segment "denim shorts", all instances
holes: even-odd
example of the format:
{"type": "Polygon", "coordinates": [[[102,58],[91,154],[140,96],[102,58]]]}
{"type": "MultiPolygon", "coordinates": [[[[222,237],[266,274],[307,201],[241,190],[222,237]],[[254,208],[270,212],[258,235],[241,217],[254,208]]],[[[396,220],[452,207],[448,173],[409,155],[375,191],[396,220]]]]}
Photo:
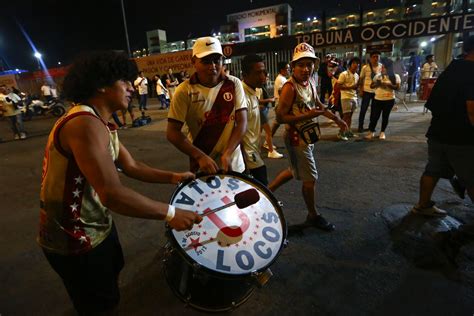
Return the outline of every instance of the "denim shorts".
{"type": "Polygon", "coordinates": [[[474,146],[449,145],[440,143],[433,140],[428,140],[428,162],[425,168],[424,174],[433,177],[451,179],[455,174],[468,189],[474,187],[474,146]]]}
{"type": "Polygon", "coordinates": [[[310,181],[318,179],[318,174],[315,160],[313,150],[314,152],[314,144],[305,144],[300,139],[300,144],[296,146],[296,145],[291,144],[291,138],[287,130],[284,135],[286,150],[287,148],[290,166],[293,176],[296,180],[305,181],[310,181]]]}
{"type": "Polygon", "coordinates": [[[269,115],[269,109],[268,107],[264,107],[264,108],[260,110],[260,124],[263,125],[268,123],[269,122],[269,118],[268,113],[269,115]]]}

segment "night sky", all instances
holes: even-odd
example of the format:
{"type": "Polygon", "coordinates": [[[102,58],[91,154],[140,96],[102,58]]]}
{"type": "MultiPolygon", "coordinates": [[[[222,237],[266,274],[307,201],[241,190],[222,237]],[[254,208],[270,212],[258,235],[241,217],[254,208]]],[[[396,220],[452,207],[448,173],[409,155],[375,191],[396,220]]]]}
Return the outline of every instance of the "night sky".
{"type": "MultiPolygon", "coordinates": [[[[2,16],[0,20],[0,64],[5,63],[8,70],[17,68],[31,70],[36,68],[36,60],[33,56],[33,51],[20,30],[19,24],[26,31],[39,52],[43,54],[43,59],[48,67],[55,67],[60,60],[63,65],[69,63],[79,51],[95,49],[107,49],[126,50],[126,45],[120,0],[2,0],[2,16]]],[[[401,1],[383,0],[358,1],[352,0],[300,0],[288,1],[248,0],[200,1],[162,0],[124,0],[131,50],[146,48],[146,31],[159,28],[166,31],[168,42],[208,35],[219,31],[219,26],[226,23],[227,14],[288,2],[293,9],[293,21],[321,15],[322,10],[334,11],[342,8],[356,11],[360,2],[369,9],[375,6],[386,6],[401,1]]]]}

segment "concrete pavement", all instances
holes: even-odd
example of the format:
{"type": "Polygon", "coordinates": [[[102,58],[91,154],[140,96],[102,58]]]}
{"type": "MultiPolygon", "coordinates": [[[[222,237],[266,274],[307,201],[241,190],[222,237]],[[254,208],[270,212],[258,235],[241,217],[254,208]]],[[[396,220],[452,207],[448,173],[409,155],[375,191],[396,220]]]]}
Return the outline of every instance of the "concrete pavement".
{"type": "MultiPolygon", "coordinates": [[[[402,105],[392,114],[386,141],[365,141],[361,138],[347,142],[338,141],[336,137],[337,129],[323,122],[323,139],[315,146],[320,179],[318,183],[318,207],[327,218],[336,224],[336,230],[329,234],[310,228],[289,236],[289,245],[271,268],[274,274],[267,285],[255,291],[248,301],[234,311],[234,315],[441,315],[471,315],[474,311],[474,278],[461,266],[454,275],[437,268],[421,269],[400,248],[392,233],[394,228],[386,223],[386,209],[404,219],[407,210],[417,199],[419,178],[426,162],[426,145],[424,135],[429,123],[430,114],[423,114],[423,104],[411,103],[407,112],[402,105]]],[[[53,273],[35,242],[38,219],[38,199],[42,157],[47,134],[54,121],[50,118],[37,118],[26,125],[31,137],[24,141],[10,141],[0,144],[0,197],[2,213],[0,224],[0,281],[2,288],[0,299],[0,315],[72,315],[73,311],[60,279],[53,273]]],[[[126,264],[121,276],[122,299],[120,309],[122,315],[195,315],[202,314],[186,306],[173,295],[162,274],[163,246],[166,242],[163,223],[154,221],[130,218],[114,214],[125,256],[126,264]]],[[[189,164],[187,158],[166,141],[164,132],[166,127],[165,113],[152,104],[150,113],[154,120],[151,125],[120,131],[120,138],[136,159],[162,169],[185,170],[189,164]]],[[[284,204],[283,211],[290,226],[303,222],[306,214],[300,191],[300,183],[293,180],[274,194],[284,204]]],[[[447,181],[440,181],[433,198],[461,221],[468,219],[474,208],[468,199],[460,200],[452,191],[447,181]]],[[[168,201],[175,187],[169,185],[146,184],[120,176],[125,184],[147,196],[163,201],[168,201]]],[[[270,179],[288,165],[286,159],[272,160],[266,159],[270,179]]],[[[0,121],[0,135],[8,140],[9,131],[6,121],[0,121]]],[[[277,145],[282,145],[281,128],[275,140],[277,145]]]]}

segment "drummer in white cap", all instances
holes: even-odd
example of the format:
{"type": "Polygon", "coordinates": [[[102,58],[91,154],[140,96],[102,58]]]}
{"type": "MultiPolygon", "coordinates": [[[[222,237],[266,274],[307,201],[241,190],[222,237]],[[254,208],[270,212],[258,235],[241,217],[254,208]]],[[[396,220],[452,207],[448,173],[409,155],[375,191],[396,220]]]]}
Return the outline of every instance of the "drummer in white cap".
{"type": "Polygon", "coordinates": [[[291,64],[293,71],[291,78],[285,83],[280,94],[279,105],[276,112],[278,122],[286,124],[286,131],[284,137],[290,163],[290,168],[282,171],[268,187],[273,191],[283,184],[293,178],[303,182],[302,189],[303,197],[308,210],[307,223],[321,229],[328,231],[334,230],[335,226],[327,221],[316,209],[315,189],[318,176],[314,155],[314,140],[309,142],[304,140],[301,134],[303,124],[313,120],[318,116],[322,115],[336,122],[343,131],[347,130],[346,123],[325,108],[320,101],[316,91],[316,85],[312,77],[314,70],[314,63],[316,58],[313,47],[303,42],[295,47],[291,64]]]}
{"type": "Polygon", "coordinates": [[[191,171],[195,172],[199,170],[209,173],[216,173],[220,168],[225,172],[231,170],[243,173],[245,166],[239,145],[246,130],[247,108],[244,99],[244,93],[241,81],[235,77],[225,75],[222,70],[223,56],[221,44],[217,38],[211,37],[204,37],[196,40],[193,49],[192,61],[196,72],[187,80],[178,86],[172,101],[168,117],[167,139],[181,151],[189,156],[191,161],[191,171]],[[187,138],[181,130],[185,123],[188,127],[189,134],[187,138]]]}

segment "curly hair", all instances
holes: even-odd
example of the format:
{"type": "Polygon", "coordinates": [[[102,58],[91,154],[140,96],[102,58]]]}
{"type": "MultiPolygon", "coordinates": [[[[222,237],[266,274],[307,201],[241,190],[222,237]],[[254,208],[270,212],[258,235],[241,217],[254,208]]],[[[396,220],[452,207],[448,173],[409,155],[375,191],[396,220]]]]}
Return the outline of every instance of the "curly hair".
{"type": "Polygon", "coordinates": [[[63,92],[66,99],[76,103],[84,102],[95,95],[98,89],[113,85],[116,81],[121,80],[133,82],[137,78],[138,70],[137,66],[134,60],[129,59],[125,54],[112,51],[96,51],[85,53],[77,57],[68,71],[63,83],[63,92]]]}

